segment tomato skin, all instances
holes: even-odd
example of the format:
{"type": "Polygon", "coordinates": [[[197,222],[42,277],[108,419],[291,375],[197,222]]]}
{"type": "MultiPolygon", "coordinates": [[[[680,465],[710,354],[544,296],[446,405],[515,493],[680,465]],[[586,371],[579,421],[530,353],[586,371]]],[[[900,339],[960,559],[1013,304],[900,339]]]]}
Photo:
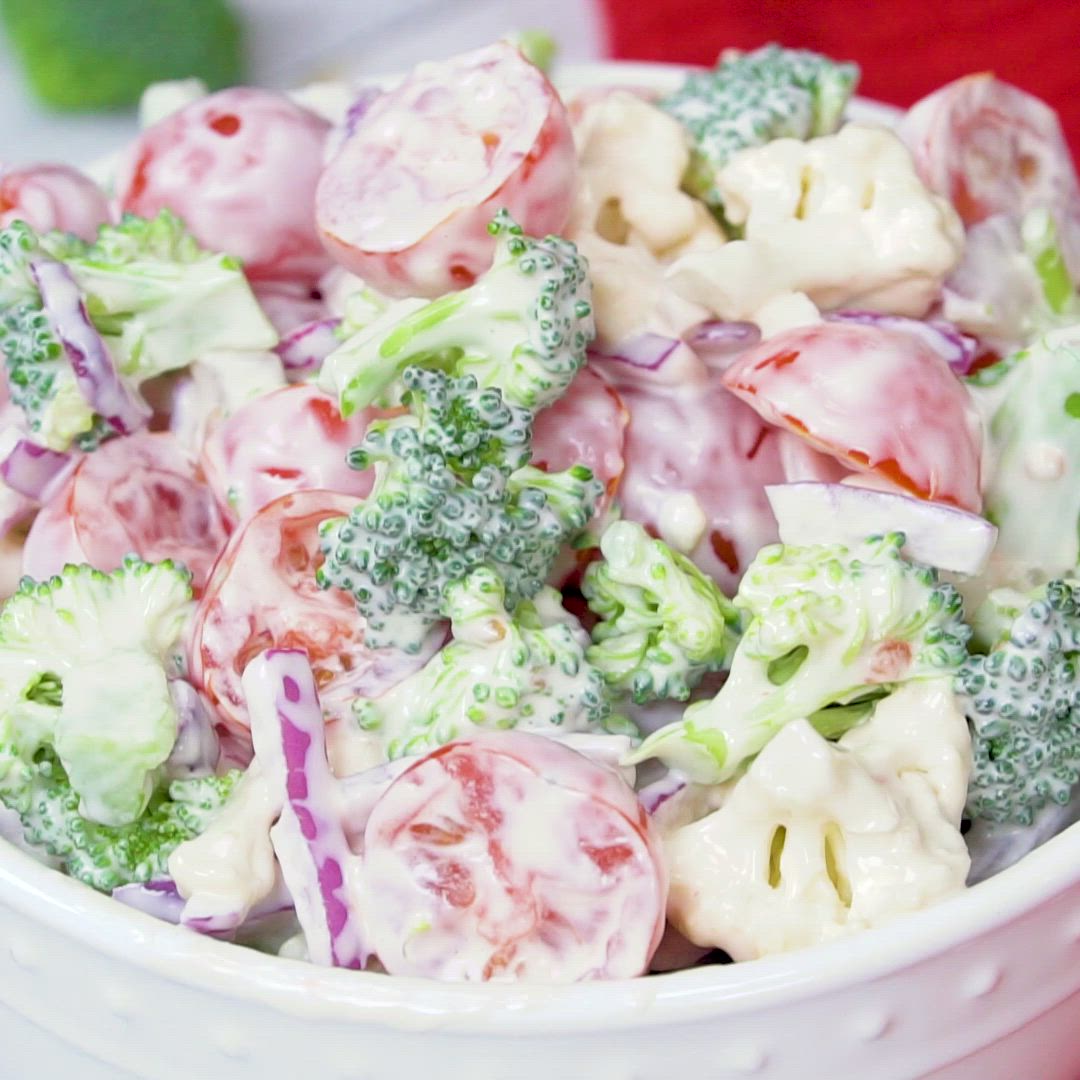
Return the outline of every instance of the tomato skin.
{"type": "Polygon", "coordinates": [[[346,516],[356,503],[355,497],[326,490],[304,490],[281,496],[261,508],[234,532],[215,566],[193,618],[188,643],[190,679],[215,707],[220,728],[240,741],[249,738],[247,708],[240,680],[244,667],[257,653],[271,647],[303,649],[309,654],[324,712],[330,720],[351,717],[350,704],[357,695],[376,696],[424,664],[441,640],[437,630],[422,651],[411,656],[392,649],[373,650],[364,645],[364,623],[349,595],[337,589],[321,590],[314,575],[322,560],[318,542],[318,525],[328,518],[346,516]]]}
{"type": "Polygon", "coordinates": [[[95,241],[99,226],[109,221],[109,207],[104,193],[92,180],[70,166],[56,163],[40,163],[13,170],[0,171],[0,227],[5,227],[18,218],[24,220],[40,234],[56,229],[72,233],[87,241],[95,241]]]}
{"type": "Polygon", "coordinates": [[[549,738],[515,731],[486,733],[439,748],[402,773],[375,804],[365,828],[361,900],[372,946],[389,973],[468,981],[536,979],[554,982],[642,975],[664,929],[667,880],[658,835],[631,788],[615,772],[549,738]]]}
{"type": "Polygon", "coordinates": [[[765,485],[785,482],[788,478],[780,433],[724,388],[719,375],[710,372],[707,383],[664,387],[638,379],[620,384],[619,393],[630,415],[625,444],[625,469],[616,498],[624,517],[642,524],[649,532],[673,543],[677,538],[663,527],[674,505],[681,504],[700,516],[701,528],[676,545],[730,594],[760,547],[777,540],[776,523],[764,491],[765,485]]]}
{"type": "Polygon", "coordinates": [[[433,297],[468,286],[491,265],[495,242],[486,229],[498,210],[505,208],[528,235],[556,233],[565,225],[573,197],[576,163],[572,132],[565,107],[549,81],[512,46],[502,42],[439,64],[421,64],[401,86],[377,99],[355,125],[321,175],[316,196],[316,214],[324,245],[335,261],[387,295],[433,297]]]}
{"type": "Polygon", "coordinates": [[[197,596],[205,585],[213,563],[228,538],[228,529],[196,464],[170,433],[141,433],[108,441],[81,461],[70,478],[42,509],[30,530],[24,550],[22,571],[40,581],[56,573],[68,562],[87,563],[105,572],[118,568],[126,555],[133,552],[151,563],[169,558],[185,565],[192,574],[192,586],[197,596]]]}
{"type": "Polygon", "coordinates": [[[181,217],[203,247],[238,257],[252,280],[294,280],[312,284],[330,266],[315,229],[313,203],[330,123],[276,92],[239,86],[207,96],[166,117],[142,132],[126,154],[116,177],[116,199],[120,210],[150,217],[166,207],[181,217]]]}
{"type": "Polygon", "coordinates": [[[253,399],[217,425],[205,440],[201,460],[208,482],[226,518],[236,524],[279,496],[306,489],[324,489],[359,498],[369,494],[373,481],[373,470],[358,471],[347,466],[346,454],[361,442],[376,410],[363,410],[343,420],[334,399],[307,382],[288,386],[253,399]]]}
{"type": "Polygon", "coordinates": [[[616,494],[624,468],[624,447],[629,414],[618,392],[603,376],[587,366],[578,373],[563,396],[551,406],[538,414],[534,423],[532,464],[554,473],[583,463],[604,486],[605,493],[595,515],[600,515],[616,494]]]}
{"type": "Polygon", "coordinates": [[[978,513],[981,508],[980,486],[981,424],[970,395],[939,353],[916,336],[897,329],[849,323],[830,322],[783,332],[740,355],[723,375],[724,384],[769,422],[789,430],[857,472],[871,474],[892,489],[978,513]]]}
{"type": "Polygon", "coordinates": [[[921,180],[931,189],[949,199],[967,227],[998,214],[1007,214],[1020,220],[1028,210],[1044,206],[1054,214],[1071,274],[1080,275],[1080,188],[1073,160],[1056,112],[1039,99],[984,72],[957,79],[917,102],[901,120],[897,132],[911,151],[921,180]]]}

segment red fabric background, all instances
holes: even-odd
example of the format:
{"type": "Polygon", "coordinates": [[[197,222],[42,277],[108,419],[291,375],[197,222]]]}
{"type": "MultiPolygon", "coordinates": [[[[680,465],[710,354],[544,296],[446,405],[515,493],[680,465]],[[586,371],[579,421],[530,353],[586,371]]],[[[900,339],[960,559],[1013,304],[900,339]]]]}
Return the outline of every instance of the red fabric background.
{"type": "Polygon", "coordinates": [[[1043,98],[1059,112],[1075,157],[1080,157],[1080,3],[1073,0],[940,0],[936,3],[918,0],[855,3],[850,0],[600,0],[606,22],[610,55],[616,58],[712,64],[722,47],[752,48],[774,41],[787,46],[813,49],[839,59],[856,60],[862,68],[860,94],[905,107],[951,79],[976,71],[991,70],[997,76],[1043,98]]]}

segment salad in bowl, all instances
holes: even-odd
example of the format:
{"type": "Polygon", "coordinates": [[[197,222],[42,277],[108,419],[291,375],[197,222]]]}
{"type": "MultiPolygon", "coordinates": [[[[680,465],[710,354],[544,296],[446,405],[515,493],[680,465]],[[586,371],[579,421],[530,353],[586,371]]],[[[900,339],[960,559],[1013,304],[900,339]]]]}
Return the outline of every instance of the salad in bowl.
{"type": "Polygon", "coordinates": [[[92,178],[58,164],[16,166],[0,175],[0,350],[4,360],[0,486],[8,597],[0,611],[0,800],[5,838],[57,872],[189,932],[311,964],[438,981],[571,983],[762,959],[885,926],[991,878],[1080,817],[1080,483],[1080,188],[1053,111],[987,74],[957,80],[897,117],[858,103],[856,66],[773,45],[652,86],[599,84],[561,94],[518,42],[502,41],[374,86],[310,88],[294,95],[169,83],[148,92],[144,132],[92,178]]]}

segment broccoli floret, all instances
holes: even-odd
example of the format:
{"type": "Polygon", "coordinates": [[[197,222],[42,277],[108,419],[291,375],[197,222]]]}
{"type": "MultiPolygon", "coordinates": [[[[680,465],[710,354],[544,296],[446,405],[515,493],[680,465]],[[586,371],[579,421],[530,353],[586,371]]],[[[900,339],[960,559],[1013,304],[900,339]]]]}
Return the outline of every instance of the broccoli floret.
{"type": "Polygon", "coordinates": [[[38,584],[27,577],[0,611],[0,797],[18,810],[39,750],[50,747],[58,756],[73,790],[80,797],[80,814],[106,826],[131,824],[143,813],[177,735],[177,716],[167,685],[167,674],[178,667],[178,642],[191,606],[190,574],[168,561],[153,565],[132,556],[108,575],[85,565],[67,565],[60,575],[38,584]]]}
{"type": "Polygon", "coordinates": [[[321,525],[321,547],[327,558],[318,572],[319,584],[352,592],[367,622],[366,641],[376,647],[395,645],[415,652],[429,626],[446,613],[445,588],[482,566],[492,567],[504,580],[510,607],[538,592],[562,544],[585,525],[603,488],[581,465],[552,475],[523,465],[530,456],[532,413],[506,402],[497,388],[480,389],[473,375],[456,376],[412,366],[402,373],[410,415],[373,423],[360,447],[350,454],[350,463],[359,469],[375,465],[374,490],[346,518],[330,519],[321,525]]]}
{"type": "Polygon", "coordinates": [[[966,811],[971,818],[1030,827],[1043,811],[1067,803],[1080,778],[1080,581],[1055,579],[1030,599],[1013,623],[1007,640],[997,644],[987,654],[970,656],[960,668],[955,686],[972,728],[974,763],[966,811]]]}
{"type": "Polygon", "coordinates": [[[737,151],[783,137],[805,139],[834,132],[858,80],[859,68],[853,63],[837,63],[814,52],[770,46],[722,60],[713,71],[690,75],[679,89],[659,105],[681,123],[692,138],[693,152],[684,185],[688,191],[719,211],[723,203],[716,185],[716,174],[737,151]]]}
{"type": "Polygon", "coordinates": [[[62,452],[74,442],[82,449],[92,449],[113,430],[95,414],[77,386],[70,361],[30,272],[35,260],[62,262],[77,284],[87,314],[132,394],[142,382],[219,350],[266,350],[276,344],[277,336],[255,299],[237,260],[201,249],[176,216],[165,210],[151,220],[126,214],[118,226],[103,226],[94,245],[58,231],[40,236],[19,220],[0,232],[0,343],[15,403],[24,411],[31,431],[48,447],[62,452]]]}
{"type": "Polygon", "coordinates": [[[407,366],[416,365],[438,369],[454,375],[472,374],[481,388],[498,387],[507,402],[537,411],[560,398],[585,360],[586,349],[594,334],[587,263],[571,242],[552,235],[540,240],[526,237],[503,210],[488,227],[497,240],[494,264],[472,286],[432,301],[407,300],[393,306],[332,353],[322,366],[319,383],[324,391],[338,396],[343,416],[382,400],[394,400],[389,392],[407,366]]]}
{"type": "Polygon", "coordinates": [[[999,528],[998,538],[989,569],[991,584],[1009,584],[1026,591],[1057,576],[1070,574],[1080,562],[1080,325],[1049,333],[1033,345],[980,372],[970,380],[975,396],[984,400],[991,417],[988,429],[991,467],[985,482],[985,516],[999,528]]]}
{"type": "Polygon", "coordinates": [[[562,608],[559,593],[545,587],[531,600],[520,601],[512,615],[507,613],[504,584],[492,570],[482,568],[446,589],[446,607],[455,640],[435,655],[424,668],[377,699],[358,699],[353,707],[361,728],[378,734],[389,758],[422,753],[479,729],[518,729],[553,734],[627,728],[626,721],[612,721],[602,673],[586,660],[587,632],[562,608]]]}
{"type": "Polygon", "coordinates": [[[222,808],[241,774],[237,769],[225,775],[173,781],[166,791],[156,791],[144,813],[133,823],[112,827],[92,822],[80,814],[80,797],[71,786],[61,763],[46,749],[28,769],[27,785],[19,811],[26,841],[61,859],[66,873],[105,893],[123,885],[168,876],[168,858],[178,845],[202,833],[222,808]]]}
{"type": "Polygon", "coordinates": [[[659,698],[686,699],[705,673],[727,667],[738,638],[738,611],[712,580],[689,561],[661,541],[650,538],[641,526],[625,520],[610,525],[599,542],[604,561],[590,564],[581,587],[590,607],[603,620],[596,625],[587,658],[602,671],[611,689],[630,694],[638,705],[659,698]]]}
{"type": "Polygon", "coordinates": [[[655,733],[630,757],[633,762],[656,756],[701,782],[718,783],[730,778],[788,722],[807,717],[821,733],[834,738],[871,713],[875,696],[911,680],[954,675],[965,658],[970,629],[963,621],[961,597],[951,585],[939,583],[935,570],[902,558],[903,533],[868,538],[860,545],[769,546],[761,550],[746,572],[733,603],[744,612],[745,631],[735,651],[728,678],[715,699],[689,705],[682,720],[655,733]]]}
{"type": "Polygon", "coordinates": [[[146,84],[159,80],[198,76],[216,89],[242,82],[243,64],[241,25],[224,0],[91,0],[1,0],[0,13],[32,87],[43,102],[58,108],[84,110],[115,108],[135,104],[146,84]]]}
{"type": "Polygon", "coordinates": [[[95,416],[79,389],[66,353],[42,307],[30,270],[31,259],[45,257],[34,232],[21,220],[0,231],[0,342],[12,400],[26,415],[31,430],[53,449],[64,450],[78,439],[81,449],[93,449],[108,431],[95,423],[95,416]]]}

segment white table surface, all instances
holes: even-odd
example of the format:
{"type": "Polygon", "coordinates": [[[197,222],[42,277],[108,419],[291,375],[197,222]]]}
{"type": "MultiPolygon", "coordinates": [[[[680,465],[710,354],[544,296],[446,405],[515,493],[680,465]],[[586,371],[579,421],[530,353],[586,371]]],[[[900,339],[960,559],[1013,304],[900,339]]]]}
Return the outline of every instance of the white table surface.
{"type": "MultiPolygon", "coordinates": [[[[561,45],[561,56],[570,61],[593,60],[602,54],[602,33],[593,5],[587,0],[233,0],[248,26],[249,82],[284,89],[320,78],[391,72],[408,68],[419,60],[440,57],[485,44],[511,30],[541,26],[556,35],[561,45]]],[[[78,163],[91,161],[120,145],[137,131],[134,112],[102,115],[59,114],[44,110],[31,99],[5,42],[0,34],[0,164],[17,164],[50,159],[78,163]]]]}

